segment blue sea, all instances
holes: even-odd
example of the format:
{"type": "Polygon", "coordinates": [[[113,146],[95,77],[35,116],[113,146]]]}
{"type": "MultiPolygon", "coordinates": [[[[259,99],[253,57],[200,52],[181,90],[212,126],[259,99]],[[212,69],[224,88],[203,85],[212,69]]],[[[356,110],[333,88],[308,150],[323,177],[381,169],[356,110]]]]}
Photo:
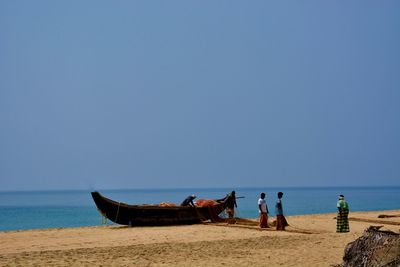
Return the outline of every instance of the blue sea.
{"type": "MultiPolygon", "coordinates": [[[[400,209],[400,187],[361,187],[277,188],[220,188],[216,189],[206,188],[166,189],[142,189],[120,190],[98,190],[105,196],[114,200],[131,204],[157,204],[161,202],[171,202],[179,204],[187,195],[194,194],[200,199],[210,199],[221,198],[234,189],[238,197],[243,197],[237,199],[238,208],[236,212],[237,217],[254,218],[258,216],[258,207],[257,202],[260,192],[265,192],[267,195],[266,199],[271,215],[274,216],[274,207],[276,199],[276,193],[280,191],[284,192],[283,200],[284,214],[289,215],[295,215],[329,213],[336,212],[336,201],[339,194],[344,194],[352,211],[366,211],[400,209]]],[[[53,228],[92,226],[101,225],[103,221],[90,195],[90,191],[80,190],[78,191],[32,191],[10,192],[0,192],[0,231],[53,228]]]]}

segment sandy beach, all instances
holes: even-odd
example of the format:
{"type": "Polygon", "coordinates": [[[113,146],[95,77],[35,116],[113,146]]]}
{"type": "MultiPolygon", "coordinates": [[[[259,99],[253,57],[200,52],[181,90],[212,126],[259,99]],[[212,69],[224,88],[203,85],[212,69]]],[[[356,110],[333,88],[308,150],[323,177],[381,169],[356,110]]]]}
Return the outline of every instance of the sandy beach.
{"type": "Polygon", "coordinates": [[[400,232],[400,217],[379,219],[377,215],[400,215],[400,209],[390,211],[356,212],[350,213],[350,233],[335,233],[336,227],[335,214],[292,216],[287,217],[290,225],[285,232],[277,231],[273,228],[260,230],[256,225],[256,221],[240,222],[235,225],[208,223],[184,226],[152,227],[143,227],[131,228],[122,226],[110,225],[90,227],[0,232],[0,266],[329,266],[341,263],[344,249],[347,244],[359,237],[369,225],[383,225],[384,229],[388,229],[396,232],[400,232]]]}

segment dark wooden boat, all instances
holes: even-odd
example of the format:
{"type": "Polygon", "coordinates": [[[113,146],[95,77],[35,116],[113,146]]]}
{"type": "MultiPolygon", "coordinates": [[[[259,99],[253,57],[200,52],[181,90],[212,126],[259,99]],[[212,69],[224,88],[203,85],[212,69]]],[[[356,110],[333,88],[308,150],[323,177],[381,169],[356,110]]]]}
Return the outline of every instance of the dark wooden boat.
{"type": "Polygon", "coordinates": [[[95,203],[100,213],[105,217],[113,222],[123,225],[136,226],[150,226],[173,225],[193,224],[200,223],[207,220],[216,221],[220,219],[218,215],[225,210],[227,202],[230,200],[231,196],[229,193],[225,198],[213,200],[212,205],[206,206],[187,207],[181,206],[170,206],[148,205],[131,205],[106,198],[96,191],[91,193],[95,203]]]}

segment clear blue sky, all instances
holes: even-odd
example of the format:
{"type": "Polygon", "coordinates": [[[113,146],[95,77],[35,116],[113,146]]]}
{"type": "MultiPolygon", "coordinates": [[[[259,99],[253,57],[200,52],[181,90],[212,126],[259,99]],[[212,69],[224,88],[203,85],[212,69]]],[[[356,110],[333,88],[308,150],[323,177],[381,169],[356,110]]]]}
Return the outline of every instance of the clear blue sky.
{"type": "Polygon", "coordinates": [[[114,1],[4,1],[0,2],[0,190],[210,187],[385,185],[400,185],[400,1],[114,1]]]}

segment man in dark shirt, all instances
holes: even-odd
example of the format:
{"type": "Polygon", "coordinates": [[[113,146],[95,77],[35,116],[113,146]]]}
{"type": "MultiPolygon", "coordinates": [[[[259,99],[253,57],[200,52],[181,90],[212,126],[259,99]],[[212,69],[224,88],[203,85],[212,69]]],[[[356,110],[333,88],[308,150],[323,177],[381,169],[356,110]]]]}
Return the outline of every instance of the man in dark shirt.
{"type": "Polygon", "coordinates": [[[195,206],[193,201],[196,197],[195,195],[191,195],[187,197],[181,204],[181,206],[190,206],[194,207],[195,206]]]}
{"type": "Polygon", "coordinates": [[[232,191],[227,197],[228,199],[226,203],[226,211],[228,215],[228,224],[232,224],[236,223],[236,220],[234,218],[234,211],[235,207],[237,208],[236,198],[235,191],[232,191]]]}

